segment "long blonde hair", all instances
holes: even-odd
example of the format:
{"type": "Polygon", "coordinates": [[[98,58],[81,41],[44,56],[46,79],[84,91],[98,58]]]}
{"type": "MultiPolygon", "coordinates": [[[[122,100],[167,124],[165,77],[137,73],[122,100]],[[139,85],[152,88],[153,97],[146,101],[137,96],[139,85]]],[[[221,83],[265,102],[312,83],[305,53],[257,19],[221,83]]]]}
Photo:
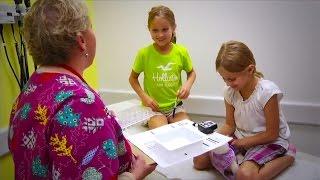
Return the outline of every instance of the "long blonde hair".
{"type": "MultiPolygon", "coordinates": [[[[216,70],[221,66],[225,69],[230,72],[240,72],[250,65],[256,65],[256,62],[252,52],[251,51],[244,43],[237,41],[230,41],[223,43],[221,47],[217,56],[215,64],[216,66],[216,70]]],[[[254,75],[260,78],[263,78],[263,74],[255,69],[254,75]]]]}
{"type": "MultiPolygon", "coordinates": [[[[168,21],[172,28],[175,28],[176,26],[174,13],[168,7],[161,5],[153,7],[152,7],[150,11],[149,10],[148,19],[148,29],[150,29],[151,24],[154,19],[156,16],[165,18],[168,21]]],[[[173,32],[171,42],[176,43],[176,37],[175,32],[173,32]]]]}

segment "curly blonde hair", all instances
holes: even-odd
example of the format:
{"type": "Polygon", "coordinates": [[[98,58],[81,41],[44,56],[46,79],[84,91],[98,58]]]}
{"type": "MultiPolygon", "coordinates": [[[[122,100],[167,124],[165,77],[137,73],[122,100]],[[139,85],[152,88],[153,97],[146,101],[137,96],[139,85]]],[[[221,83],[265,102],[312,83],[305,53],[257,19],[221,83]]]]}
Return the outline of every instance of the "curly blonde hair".
{"type": "Polygon", "coordinates": [[[88,11],[86,5],[81,0],[37,0],[32,6],[24,18],[25,22],[24,25],[24,35],[28,49],[36,65],[55,65],[65,63],[69,57],[72,49],[76,46],[76,37],[79,32],[84,31],[90,27],[91,25],[88,15],[88,11]]]}
{"type": "MultiPolygon", "coordinates": [[[[249,48],[248,47],[248,46],[241,42],[232,40],[227,42],[223,43],[217,55],[215,65],[216,65],[216,69],[217,71],[219,67],[223,67],[225,69],[230,72],[240,72],[250,65],[256,65],[256,62],[253,54],[249,48]]],[[[254,75],[260,78],[263,78],[263,74],[255,69],[254,75]]]]}

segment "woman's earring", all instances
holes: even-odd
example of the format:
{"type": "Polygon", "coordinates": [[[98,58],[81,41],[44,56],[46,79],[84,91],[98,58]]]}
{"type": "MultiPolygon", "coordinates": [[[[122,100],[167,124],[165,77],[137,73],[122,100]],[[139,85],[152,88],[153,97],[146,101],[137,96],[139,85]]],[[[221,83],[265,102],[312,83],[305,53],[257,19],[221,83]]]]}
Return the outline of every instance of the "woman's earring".
{"type": "Polygon", "coordinates": [[[86,52],[85,57],[88,58],[88,53],[87,54],[86,52]]]}

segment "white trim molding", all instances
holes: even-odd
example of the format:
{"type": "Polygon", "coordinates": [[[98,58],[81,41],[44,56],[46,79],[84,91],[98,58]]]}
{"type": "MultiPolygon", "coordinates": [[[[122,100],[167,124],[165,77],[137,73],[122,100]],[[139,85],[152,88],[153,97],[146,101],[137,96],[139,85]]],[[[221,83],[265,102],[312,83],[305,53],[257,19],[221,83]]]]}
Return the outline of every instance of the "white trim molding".
{"type": "MultiPolygon", "coordinates": [[[[281,107],[285,115],[288,122],[299,124],[320,125],[320,104],[316,104],[297,102],[285,102],[287,101],[281,103],[281,107]]],[[[210,96],[205,96],[191,95],[188,99],[184,101],[184,106],[188,113],[194,114],[215,116],[224,117],[225,115],[225,110],[223,97],[217,96],[214,97],[210,96]]],[[[99,93],[102,98],[107,104],[111,104],[139,97],[133,92],[135,91],[114,90],[100,89],[99,93]]]]}

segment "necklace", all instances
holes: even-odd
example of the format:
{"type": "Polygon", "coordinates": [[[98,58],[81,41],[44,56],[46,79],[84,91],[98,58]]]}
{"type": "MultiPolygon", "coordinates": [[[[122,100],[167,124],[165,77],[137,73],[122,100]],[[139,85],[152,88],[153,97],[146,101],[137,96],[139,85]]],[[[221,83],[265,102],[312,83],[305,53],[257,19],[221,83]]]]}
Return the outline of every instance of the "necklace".
{"type": "Polygon", "coordinates": [[[56,66],[63,68],[67,70],[78,77],[79,78],[85,83],[87,84],[87,83],[81,75],[75,70],[71,67],[65,64],[60,64],[56,66]]]}

